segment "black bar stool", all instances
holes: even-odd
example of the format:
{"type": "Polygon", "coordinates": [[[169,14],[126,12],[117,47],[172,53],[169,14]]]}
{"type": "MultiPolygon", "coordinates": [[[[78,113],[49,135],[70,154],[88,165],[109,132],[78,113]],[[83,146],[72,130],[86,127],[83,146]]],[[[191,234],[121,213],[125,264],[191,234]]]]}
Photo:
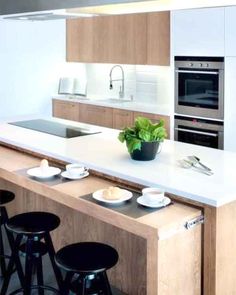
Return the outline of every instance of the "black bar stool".
{"type": "Polygon", "coordinates": [[[93,242],[82,242],[79,243],[68,245],[57,252],[55,258],[56,264],[62,269],[67,272],[64,283],[64,294],[68,295],[70,291],[76,294],[84,295],[88,294],[111,295],[112,293],[110,285],[107,277],[106,270],[114,266],[117,262],[119,257],[117,251],[109,245],[93,242]]]}
{"type": "Polygon", "coordinates": [[[10,259],[10,256],[5,254],[3,240],[3,235],[2,226],[7,222],[8,218],[8,214],[6,209],[4,205],[11,202],[15,197],[14,193],[11,192],[6,190],[0,190],[0,271],[1,269],[0,277],[5,277],[6,273],[6,259],[10,259]]]}
{"type": "Polygon", "coordinates": [[[0,294],[5,295],[9,285],[12,270],[15,264],[21,283],[21,288],[11,293],[11,295],[22,292],[26,295],[29,295],[32,289],[37,289],[40,295],[44,295],[44,290],[48,290],[59,295],[61,293],[54,288],[44,285],[42,261],[42,255],[49,254],[50,259],[57,283],[60,290],[63,288],[63,282],[61,273],[54,261],[55,252],[51,238],[50,233],[52,231],[58,227],[60,223],[60,218],[53,214],[45,212],[30,212],[17,215],[9,219],[5,224],[6,228],[10,233],[14,233],[16,236],[15,240],[11,241],[12,254],[9,263],[6,276],[3,282],[2,290],[0,294]],[[25,274],[23,272],[19,257],[19,252],[23,253],[25,257],[25,274]],[[32,285],[32,278],[34,268],[37,275],[37,285],[32,285]]]}

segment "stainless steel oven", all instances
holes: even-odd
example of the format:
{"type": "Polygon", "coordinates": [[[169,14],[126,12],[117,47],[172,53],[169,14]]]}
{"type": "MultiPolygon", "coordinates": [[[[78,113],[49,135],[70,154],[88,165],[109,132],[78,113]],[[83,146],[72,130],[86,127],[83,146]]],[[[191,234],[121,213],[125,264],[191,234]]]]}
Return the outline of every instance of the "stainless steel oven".
{"type": "Polygon", "coordinates": [[[210,147],[219,149],[223,149],[223,122],[219,121],[211,121],[213,120],[194,118],[175,115],[175,123],[174,136],[176,141],[188,143],[210,147]]]}
{"type": "Polygon", "coordinates": [[[219,119],[223,120],[224,116],[224,59],[221,57],[175,57],[175,113],[199,117],[219,119]]]}

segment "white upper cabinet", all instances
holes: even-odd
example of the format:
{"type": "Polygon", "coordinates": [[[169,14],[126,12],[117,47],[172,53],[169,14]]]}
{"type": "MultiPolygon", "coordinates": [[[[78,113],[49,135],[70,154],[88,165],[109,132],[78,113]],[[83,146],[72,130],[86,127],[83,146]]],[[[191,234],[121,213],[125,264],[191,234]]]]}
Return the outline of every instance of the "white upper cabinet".
{"type": "MultiPolygon", "coordinates": [[[[173,11],[171,17],[172,25],[171,23],[172,45],[172,55],[191,56],[224,56],[224,8],[209,8],[207,9],[181,10],[177,11],[173,11]]],[[[236,41],[235,42],[235,48],[236,46],[236,41]]]]}
{"type": "Polygon", "coordinates": [[[225,10],[225,55],[228,56],[236,56],[236,8],[235,6],[233,7],[226,7],[225,10]]]}

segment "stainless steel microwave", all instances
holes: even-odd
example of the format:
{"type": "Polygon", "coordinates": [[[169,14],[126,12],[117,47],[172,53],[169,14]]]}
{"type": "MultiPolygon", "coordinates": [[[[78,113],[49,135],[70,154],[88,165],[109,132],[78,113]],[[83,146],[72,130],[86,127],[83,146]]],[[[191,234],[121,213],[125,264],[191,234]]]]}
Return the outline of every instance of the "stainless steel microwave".
{"type": "Polygon", "coordinates": [[[175,57],[175,113],[180,114],[208,118],[219,119],[224,120],[224,59],[221,57],[175,57]]]}

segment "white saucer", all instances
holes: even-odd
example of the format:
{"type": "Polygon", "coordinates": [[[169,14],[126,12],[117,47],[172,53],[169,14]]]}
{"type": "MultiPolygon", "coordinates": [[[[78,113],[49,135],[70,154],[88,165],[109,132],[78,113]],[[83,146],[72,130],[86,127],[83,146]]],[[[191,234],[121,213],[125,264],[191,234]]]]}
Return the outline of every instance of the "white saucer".
{"type": "Polygon", "coordinates": [[[61,173],[61,176],[68,179],[72,180],[76,180],[81,179],[88,176],[90,174],[88,173],[90,172],[86,171],[83,173],[77,176],[72,176],[67,172],[69,171],[65,171],[61,173]]]}
{"type": "Polygon", "coordinates": [[[128,200],[132,198],[133,195],[132,192],[129,191],[124,189],[121,189],[122,193],[122,197],[120,199],[116,200],[108,200],[103,198],[103,190],[105,189],[100,189],[102,190],[99,190],[93,193],[92,197],[98,201],[111,204],[116,204],[121,203],[128,200]]]}
{"type": "Polygon", "coordinates": [[[144,200],[143,196],[139,196],[141,197],[137,198],[137,203],[143,206],[151,208],[160,208],[166,206],[171,202],[170,198],[166,197],[164,197],[163,201],[156,203],[149,203],[144,200]]]}
{"type": "Polygon", "coordinates": [[[61,169],[60,169],[56,167],[50,167],[50,166],[45,169],[43,169],[40,167],[30,168],[32,169],[27,170],[27,173],[29,176],[38,178],[43,179],[49,178],[57,175],[61,173],[61,169]]]}

